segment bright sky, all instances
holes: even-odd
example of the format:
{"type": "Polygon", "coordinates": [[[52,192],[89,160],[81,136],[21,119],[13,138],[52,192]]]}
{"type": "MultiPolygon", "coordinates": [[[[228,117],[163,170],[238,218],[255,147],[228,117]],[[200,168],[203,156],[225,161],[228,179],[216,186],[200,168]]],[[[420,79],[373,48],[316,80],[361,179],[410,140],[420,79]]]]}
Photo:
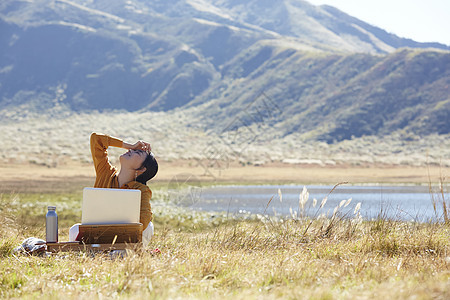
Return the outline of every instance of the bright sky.
{"type": "Polygon", "coordinates": [[[306,0],[315,5],[326,4],[335,7],[344,12],[365,22],[383,29],[389,32],[405,38],[410,38],[419,42],[439,42],[450,46],[450,0],[306,0]]]}

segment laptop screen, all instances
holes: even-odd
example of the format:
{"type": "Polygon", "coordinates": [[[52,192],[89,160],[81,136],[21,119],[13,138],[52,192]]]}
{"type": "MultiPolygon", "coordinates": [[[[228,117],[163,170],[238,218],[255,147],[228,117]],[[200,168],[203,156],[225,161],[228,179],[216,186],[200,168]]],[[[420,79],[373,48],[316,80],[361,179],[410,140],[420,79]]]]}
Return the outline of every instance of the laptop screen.
{"type": "Polygon", "coordinates": [[[82,213],[82,224],[85,225],[90,224],[94,225],[105,224],[116,224],[139,223],[140,217],[141,190],[125,189],[97,188],[84,188],[83,192],[82,213]]]}

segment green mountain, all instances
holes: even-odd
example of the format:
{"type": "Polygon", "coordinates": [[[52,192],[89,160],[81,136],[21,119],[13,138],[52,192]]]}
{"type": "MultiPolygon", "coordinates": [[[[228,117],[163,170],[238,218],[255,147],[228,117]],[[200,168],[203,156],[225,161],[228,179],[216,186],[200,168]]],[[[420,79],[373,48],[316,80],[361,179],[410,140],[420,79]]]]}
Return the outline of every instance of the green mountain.
{"type": "Polygon", "coordinates": [[[211,120],[220,124],[219,128],[226,128],[231,116],[239,119],[238,123],[246,126],[259,125],[263,122],[276,120],[276,125],[283,136],[295,132],[300,133],[307,137],[331,142],[366,135],[385,135],[398,130],[409,131],[423,136],[432,133],[445,134],[450,132],[450,95],[449,91],[450,75],[450,53],[440,51],[403,49],[388,55],[376,56],[369,54],[331,54],[306,53],[259,44],[224,68],[224,80],[211,93],[207,93],[198,98],[206,103],[202,113],[204,121],[211,120]],[[220,107],[219,111],[213,108],[220,107]]]}
{"type": "Polygon", "coordinates": [[[421,135],[450,133],[449,113],[450,109],[450,47],[436,43],[420,43],[398,37],[328,6],[315,6],[300,0],[261,1],[209,0],[192,0],[154,1],[120,0],[78,1],[58,0],[19,1],[4,0],[0,5],[0,111],[47,112],[55,108],[78,112],[94,110],[165,111],[184,109],[192,115],[192,122],[219,132],[239,128],[261,128],[263,124],[277,129],[281,137],[296,132],[308,138],[332,142],[367,135],[384,135],[396,131],[408,131],[421,135]]]}

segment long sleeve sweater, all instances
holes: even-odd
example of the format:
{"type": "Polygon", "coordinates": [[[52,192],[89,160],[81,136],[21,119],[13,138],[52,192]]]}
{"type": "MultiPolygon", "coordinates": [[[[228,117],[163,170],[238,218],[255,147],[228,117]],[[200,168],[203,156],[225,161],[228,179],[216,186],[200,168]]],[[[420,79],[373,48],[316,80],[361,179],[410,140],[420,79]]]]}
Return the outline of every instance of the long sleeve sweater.
{"type": "Polygon", "coordinates": [[[152,219],[152,214],[150,201],[152,193],[148,186],[138,182],[132,181],[119,188],[118,175],[118,169],[109,162],[107,150],[109,146],[119,147],[123,147],[123,140],[106,135],[96,133],[92,133],[90,139],[90,144],[96,175],[94,187],[101,188],[113,188],[136,189],[141,191],[140,221],[143,225],[143,229],[147,228],[148,224],[152,219]]]}

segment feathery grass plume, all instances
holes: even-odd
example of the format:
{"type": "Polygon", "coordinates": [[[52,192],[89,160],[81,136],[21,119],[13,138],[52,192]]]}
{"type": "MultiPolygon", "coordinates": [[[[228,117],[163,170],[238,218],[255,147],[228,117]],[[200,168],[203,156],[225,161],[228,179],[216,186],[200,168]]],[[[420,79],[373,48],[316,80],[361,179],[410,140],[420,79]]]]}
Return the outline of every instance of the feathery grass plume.
{"type": "Polygon", "coordinates": [[[333,211],[332,218],[334,218],[335,217],[337,213],[339,208],[340,208],[340,206],[336,206],[333,211]]]}
{"type": "Polygon", "coordinates": [[[307,202],[309,198],[309,193],[307,190],[306,186],[304,186],[301,193],[300,192],[299,199],[299,214],[301,214],[302,218],[304,215],[305,205],[307,202]]]}
{"type": "Polygon", "coordinates": [[[264,211],[263,215],[265,215],[268,207],[269,207],[270,204],[274,196],[272,196],[269,200],[264,211]]]}
{"type": "Polygon", "coordinates": [[[315,197],[313,200],[313,207],[316,207],[317,203],[317,199],[315,197]]]}
{"type": "Polygon", "coordinates": [[[450,208],[447,208],[447,202],[445,194],[444,181],[445,183],[445,177],[442,173],[442,169],[440,170],[439,183],[439,189],[436,193],[433,189],[429,166],[427,163],[428,177],[428,186],[434,212],[437,220],[443,219],[444,223],[449,224],[450,222],[450,208]],[[440,207],[442,207],[442,215],[440,211],[440,207]]]}
{"type": "Polygon", "coordinates": [[[349,198],[346,202],[344,206],[345,207],[346,207],[351,203],[352,199],[353,198],[349,198]]]}
{"type": "Polygon", "coordinates": [[[278,190],[279,201],[282,202],[282,193],[280,187],[278,190]]]}
{"type": "Polygon", "coordinates": [[[298,217],[297,212],[298,211],[293,211],[292,207],[289,208],[289,209],[291,217],[293,220],[297,220],[298,217]]]}
{"type": "Polygon", "coordinates": [[[450,208],[447,208],[447,205],[445,197],[444,184],[445,177],[441,174],[440,176],[439,187],[440,194],[442,202],[443,211],[443,215],[444,221],[446,224],[450,224],[450,208]]]}
{"type": "Polygon", "coordinates": [[[449,224],[450,223],[449,218],[450,212],[448,209],[447,211],[446,203],[447,202],[443,201],[443,209],[444,213],[443,214],[444,218],[444,222],[447,224],[449,224]]]}
{"type": "MultiPolygon", "coordinates": [[[[325,197],[323,198],[319,208],[316,211],[310,220],[303,233],[301,239],[304,239],[314,221],[321,219],[328,223],[326,226],[324,222],[321,228],[326,227],[324,235],[328,235],[334,225],[336,219],[336,215],[339,208],[339,206],[335,208],[332,217],[328,220],[324,213],[320,214],[321,209],[324,207],[328,199],[328,196],[340,185],[347,182],[343,182],[335,185],[325,197]]],[[[305,186],[300,197],[299,203],[300,208],[303,201],[307,202],[309,195],[305,186]]],[[[349,200],[344,200],[343,205],[349,200]]],[[[314,199],[316,204],[318,202],[314,199]]],[[[313,205],[315,208],[314,200],[313,205]]]]}
{"type": "Polygon", "coordinates": [[[339,204],[338,208],[341,208],[343,205],[344,207],[344,205],[346,202],[346,200],[342,200],[339,204]]]}
{"type": "Polygon", "coordinates": [[[361,202],[358,202],[356,206],[355,205],[354,214],[356,215],[360,210],[361,206],[361,202]]]}
{"type": "Polygon", "coordinates": [[[302,209],[304,209],[304,207],[307,202],[309,198],[309,192],[307,190],[306,186],[304,186],[299,198],[299,202],[302,209]]]}
{"type": "Polygon", "coordinates": [[[320,208],[323,208],[327,201],[328,197],[324,197],[321,203],[320,208]]]}

